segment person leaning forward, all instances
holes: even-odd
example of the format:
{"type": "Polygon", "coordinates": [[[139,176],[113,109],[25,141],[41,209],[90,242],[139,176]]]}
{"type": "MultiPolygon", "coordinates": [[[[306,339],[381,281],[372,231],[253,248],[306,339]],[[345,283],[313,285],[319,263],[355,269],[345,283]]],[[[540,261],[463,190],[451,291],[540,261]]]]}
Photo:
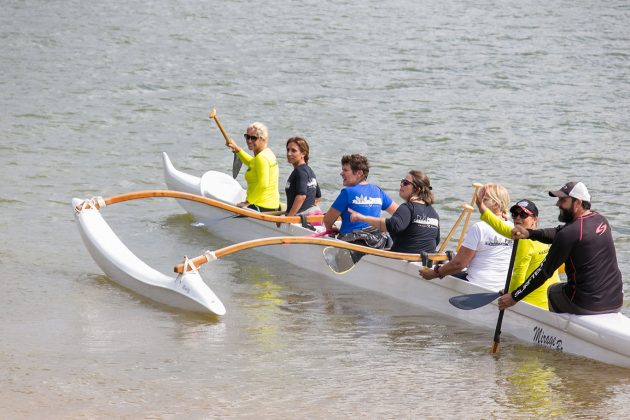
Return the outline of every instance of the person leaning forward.
{"type": "Polygon", "coordinates": [[[516,225],[512,231],[513,239],[527,238],[545,243],[552,243],[547,256],[540,266],[527,278],[525,282],[511,293],[507,293],[498,298],[499,309],[503,310],[515,304],[541,285],[565,262],[567,282],[553,284],[548,290],[549,310],[553,312],[587,315],[618,312],[623,304],[623,285],[621,273],[618,267],[611,229],[607,219],[597,212],[591,211],[591,197],[585,185],[581,182],[568,182],[556,191],[549,191],[549,195],[558,198],[556,204],[560,212],[558,219],[565,224],[554,228],[531,230],[516,225]]]}

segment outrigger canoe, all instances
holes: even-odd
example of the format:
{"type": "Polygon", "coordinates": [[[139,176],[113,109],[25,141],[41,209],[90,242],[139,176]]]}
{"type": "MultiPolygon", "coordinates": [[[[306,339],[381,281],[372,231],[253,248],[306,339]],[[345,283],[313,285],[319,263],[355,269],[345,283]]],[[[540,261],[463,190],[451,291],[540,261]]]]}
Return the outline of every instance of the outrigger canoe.
{"type": "Polygon", "coordinates": [[[84,244],[95,261],[105,274],[120,285],[156,302],[175,308],[193,312],[210,313],[223,316],[226,312],[224,305],[211,289],[205,283],[197,270],[191,270],[176,276],[168,276],[152,268],[142,261],[125,246],[103,218],[99,209],[107,205],[102,199],[82,200],[74,198],[72,202],[75,213],[75,219],[84,244]]]}
{"type": "MultiPolygon", "coordinates": [[[[461,310],[449,304],[449,298],[465,294],[496,292],[449,276],[427,282],[418,276],[419,263],[390,259],[366,254],[351,271],[341,275],[332,272],[326,264],[322,256],[322,245],[285,245],[256,248],[261,252],[315,273],[410,304],[489,330],[494,328],[498,313],[496,302],[472,311],[461,310]]],[[[526,343],[597,360],[609,364],[630,368],[630,319],[621,313],[585,316],[553,313],[523,302],[505,311],[502,330],[505,334],[510,335],[526,343]]],[[[174,167],[167,154],[163,153],[165,181],[170,190],[180,191],[216,199],[226,204],[219,207],[205,205],[197,202],[178,200],[182,207],[211,232],[233,242],[239,242],[274,236],[307,236],[314,232],[298,224],[278,224],[246,217],[237,217],[239,209],[232,205],[244,199],[245,192],[239,183],[226,174],[210,170],[200,177],[179,171],[174,167]]]]}

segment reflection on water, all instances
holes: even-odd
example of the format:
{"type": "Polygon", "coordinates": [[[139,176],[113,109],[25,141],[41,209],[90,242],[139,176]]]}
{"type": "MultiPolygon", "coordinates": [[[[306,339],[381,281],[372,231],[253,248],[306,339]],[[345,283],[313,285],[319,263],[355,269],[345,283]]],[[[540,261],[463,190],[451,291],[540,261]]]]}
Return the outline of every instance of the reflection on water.
{"type": "Polygon", "coordinates": [[[558,389],[562,382],[557,375],[555,367],[544,364],[535,350],[525,349],[515,355],[514,360],[510,361],[509,365],[497,370],[497,380],[506,384],[505,392],[508,404],[518,408],[519,412],[539,418],[551,418],[568,415],[571,411],[571,405],[567,405],[566,397],[558,389]]]}
{"type": "Polygon", "coordinates": [[[278,323],[275,319],[278,313],[278,306],[285,302],[281,295],[282,287],[270,280],[264,280],[265,277],[270,277],[267,271],[263,269],[253,269],[247,273],[254,275],[256,279],[253,284],[255,292],[247,297],[249,302],[245,308],[253,321],[246,329],[254,339],[255,338],[265,349],[274,349],[280,347],[282,341],[279,332],[280,327],[278,323]]]}
{"type": "Polygon", "coordinates": [[[616,395],[615,389],[630,384],[630,377],[627,370],[599,363],[588,359],[528,346],[514,345],[509,347],[509,357],[497,359],[497,383],[506,385],[506,403],[518,408],[519,412],[539,418],[574,416],[578,413],[586,418],[592,415],[597,417],[608,410],[612,400],[616,395]]]}

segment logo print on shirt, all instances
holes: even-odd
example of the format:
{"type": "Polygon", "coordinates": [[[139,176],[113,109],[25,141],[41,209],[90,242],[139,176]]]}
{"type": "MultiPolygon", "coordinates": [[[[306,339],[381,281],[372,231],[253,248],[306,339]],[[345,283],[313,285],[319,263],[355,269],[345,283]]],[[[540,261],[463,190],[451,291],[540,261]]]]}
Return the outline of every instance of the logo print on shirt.
{"type": "Polygon", "coordinates": [[[379,197],[367,197],[363,195],[354,198],[352,202],[353,204],[364,205],[377,205],[381,206],[382,204],[382,199],[379,197]]]}
{"type": "Polygon", "coordinates": [[[435,218],[433,218],[426,216],[416,216],[416,218],[411,222],[421,226],[438,228],[439,224],[439,220],[435,218]]]}
{"type": "Polygon", "coordinates": [[[602,234],[606,232],[607,228],[607,225],[603,223],[599,223],[601,224],[596,228],[596,234],[601,236],[602,234]]]}

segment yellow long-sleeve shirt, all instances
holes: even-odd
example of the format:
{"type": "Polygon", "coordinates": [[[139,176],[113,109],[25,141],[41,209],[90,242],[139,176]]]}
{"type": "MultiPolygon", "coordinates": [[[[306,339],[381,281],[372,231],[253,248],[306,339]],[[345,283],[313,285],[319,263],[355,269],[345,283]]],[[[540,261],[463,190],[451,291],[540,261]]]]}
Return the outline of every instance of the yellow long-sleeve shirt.
{"type": "MultiPolygon", "coordinates": [[[[547,255],[550,245],[528,239],[519,240],[509,290],[510,292],[519,287],[542,262],[547,255]]],[[[538,306],[544,309],[548,310],[547,289],[550,285],[560,281],[557,270],[544,284],[524,298],[523,300],[533,305],[538,306]]],[[[498,233],[506,237],[511,238],[511,233],[512,227],[505,223],[488,209],[481,215],[481,219],[487,223],[498,233]]]]}
{"type": "Polygon", "coordinates": [[[278,184],[279,174],[279,169],[276,157],[269,148],[265,148],[261,152],[254,156],[250,155],[242,149],[237,154],[239,158],[248,168],[245,174],[245,179],[247,183],[247,201],[251,204],[270,209],[276,209],[280,206],[278,184]]]}

